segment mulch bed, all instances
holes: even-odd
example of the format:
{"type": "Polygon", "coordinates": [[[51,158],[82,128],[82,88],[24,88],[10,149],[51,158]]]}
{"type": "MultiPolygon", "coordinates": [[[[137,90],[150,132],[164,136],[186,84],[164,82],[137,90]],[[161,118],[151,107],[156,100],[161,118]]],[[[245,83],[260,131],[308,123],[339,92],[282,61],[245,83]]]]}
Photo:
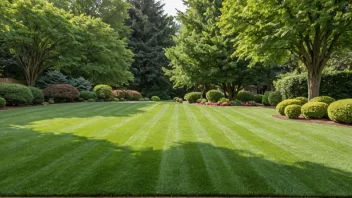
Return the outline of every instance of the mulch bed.
{"type": "Polygon", "coordinates": [[[297,119],[290,119],[285,116],[281,115],[273,115],[274,118],[285,120],[293,120],[298,122],[309,123],[323,124],[328,125],[340,126],[350,128],[352,128],[352,125],[343,124],[337,123],[327,119],[305,119],[305,118],[301,116],[297,119]]]}

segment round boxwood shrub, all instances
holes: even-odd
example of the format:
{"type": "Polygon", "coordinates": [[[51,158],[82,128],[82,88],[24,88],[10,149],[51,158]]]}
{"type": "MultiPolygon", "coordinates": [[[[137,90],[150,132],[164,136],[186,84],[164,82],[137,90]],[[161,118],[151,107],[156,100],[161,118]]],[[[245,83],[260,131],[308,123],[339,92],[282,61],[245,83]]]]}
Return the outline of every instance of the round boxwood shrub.
{"type": "Polygon", "coordinates": [[[94,99],[98,98],[97,97],[95,92],[87,91],[82,91],[81,90],[80,95],[79,97],[84,99],[85,100],[94,99]]]}
{"type": "Polygon", "coordinates": [[[52,98],[57,101],[63,102],[64,100],[67,101],[71,101],[79,97],[79,93],[78,89],[68,84],[55,84],[57,85],[52,85],[44,89],[44,96],[48,98],[52,98]]]}
{"type": "Polygon", "coordinates": [[[258,94],[256,95],[255,96],[254,100],[257,104],[258,103],[262,104],[263,96],[263,95],[258,94]]]}
{"type": "Polygon", "coordinates": [[[295,119],[299,118],[299,117],[301,113],[301,106],[296,104],[292,104],[294,105],[289,105],[285,108],[285,112],[284,113],[286,116],[287,117],[290,119],[295,119]]]}
{"type": "Polygon", "coordinates": [[[157,102],[155,101],[160,101],[160,97],[156,96],[152,96],[151,99],[151,100],[157,102]]]}
{"type": "Polygon", "coordinates": [[[190,103],[196,103],[198,99],[202,98],[201,97],[201,93],[199,92],[189,92],[191,93],[187,93],[184,98],[190,103]]]}
{"type": "Polygon", "coordinates": [[[113,93],[115,96],[116,97],[119,99],[124,99],[126,94],[125,95],[125,91],[123,90],[113,90],[113,93]]]}
{"type": "Polygon", "coordinates": [[[254,94],[248,91],[242,91],[238,93],[237,96],[237,100],[239,100],[243,102],[246,102],[253,101],[255,98],[254,94]]]}
{"type": "Polygon", "coordinates": [[[44,101],[44,95],[42,90],[38,88],[34,87],[27,87],[30,89],[33,96],[33,104],[42,104],[44,101]]]}
{"type": "Polygon", "coordinates": [[[27,105],[32,104],[33,100],[33,96],[31,90],[26,86],[18,84],[1,84],[0,87],[0,97],[4,98],[6,101],[7,105],[13,105],[11,106],[22,105],[27,105]]]}
{"type": "Polygon", "coordinates": [[[302,111],[302,115],[306,118],[311,119],[318,119],[323,118],[327,116],[327,112],[328,106],[326,103],[322,102],[309,102],[302,106],[301,111],[302,111]]]}
{"type": "Polygon", "coordinates": [[[271,92],[272,94],[272,91],[266,91],[263,96],[262,103],[262,104],[266,106],[270,106],[269,99],[268,99],[271,92]]]}
{"type": "Polygon", "coordinates": [[[312,99],[311,98],[311,102],[323,102],[329,105],[334,102],[335,102],[335,99],[331,97],[327,96],[320,96],[316,97],[312,99]]]}
{"type": "Polygon", "coordinates": [[[343,99],[345,100],[341,100],[331,103],[328,109],[328,115],[331,120],[336,122],[350,124],[352,123],[352,99],[343,99]]]}
{"type": "Polygon", "coordinates": [[[222,98],[224,98],[224,94],[221,92],[217,90],[211,90],[207,92],[206,95],[207,100],[211,102],[217,102],[222,98]]]}
{"type": "Polygon", "coordinates": [[[279,103],[276,107],[277,112],[282,115],[285,115],[285,108],[290,105],[301,105],[301,101],[296,99],[287,99],[289,100],[285,100],[279,103]]]}
{"type": "Polygon", "coordinates": [[[279,104],[282,100],[282,94],[281,96],[280,92],[276,91],[275,92],[271,92],[269,95],[268,100],[269,100],[269,104],[272,106],[275,106],[279,104]]]}
{"type": "Polygon", "coordinates": [[[303,105],[307,103],[308,103],[308,99],[305,97],[298,97],[294,99],[299,100],[301,101],[301,105],[303,105]]]}
{"type": "Polygon", "coordinates": [[[113,98],[113,96],[112,87],[108,85],[100,84],[101,85],[96,85],[93,90],[96,94],[98,99],[103,100],[108,100],[112,98],[113,98]]]}
{"type": "Polygon", "coordinates": [[[142,98],[142,94],[140,92],[133,90],[128,90],[127,92],[132,95],[132,99],[130,100],[138,101],[142,98]]]}
{"type": "Polygon", "coordinates": [[[0,97],[0,108],[2,108],[6,106],[6,100],[5,99],[0,97]]]}

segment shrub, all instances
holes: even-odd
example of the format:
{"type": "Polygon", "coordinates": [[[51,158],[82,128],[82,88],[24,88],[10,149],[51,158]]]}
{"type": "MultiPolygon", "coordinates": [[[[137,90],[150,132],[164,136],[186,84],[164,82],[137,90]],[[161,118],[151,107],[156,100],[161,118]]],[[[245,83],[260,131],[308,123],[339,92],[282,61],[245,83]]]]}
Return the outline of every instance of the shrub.
{"type": "Polygon", "coordinates": [[[146,97],[145,96],[144,101],[150,101],[150,98],[146,97]]]}
{"type": "Polygon", "coordinates": [[[243,103],[239,100],[233,100],[235,101],[230,101],[230,104],[233,106],[241,106],[242,104],[243,103]]]}
{"type": "Polygon", "coordinates": [[[140,98],[139,101],[144,101],[144,98],[140,98]]]}
{"type": "Polygon", "coordinates": [[[277,112],[282,115],[285,115],[285,108],[290,105],[300,105],[302,104],[300,100],[294,99],[287,99],[289,100],[285,100],[279,103],[276,107],[277,112]]]}
{"type": "Polygon", "coordinates": [[[248,91],[242,91],[238,93],[237,98],[237,99],[242,101],[243,102],[253,101],[255,98],[254,94],[248,91]]]}
{"type": "Polygon", "coordinates": [[[270,93],[273,93],[270,91],[266,91],[263,96],[262,103],[262,104],[266,106],[270,106],[269,99],[268,100],[270,93]]]}
{"type": "Polygon", "coordinates": [[[5,99],[0,97],[0,108],[2,108],[6,106],[6,100],[5,99]]]}
{"type": "Polygon", "coordinates": [[[92,88],[92,83],[84,78],[82,77],[78,77],[80,78],[74,78],[69,80],[68,83],[69,84],[75,87],[80,91],[90,91],[92,88]]]}
{"type": "Polygon", "coordinates": [[[247,104],[251,106],[257,106],[257,103],[254,101],[248,101],[247,104]]]}
{"type": "Polygon", "coordinates": [[[112,87],[108,85],[99,84],[101,85],[96,85],[93,90],[96,94],[98,99],[103,100],[108,100],[112,98],[113,98],[113,96],[112,87]]]}
{"type": "Polygon", "coordinates": [[[30,89],[33,96],[33,104],[42,104],[44,101],[44,95],[42,90],[34,87],[27,87],[30,89]]]}
{"type": "Polygon", "coordinates": [[[113,92],[114,96],[120,99],[125,98],[125,91],[123,90],[113,90],[113,92]]]}
{"type": "Polygon", "coordinates": [[[80,94],[79,98],[80,97],[84,99],[85,100],[94,99],[98,98],[97,97],[95,92],[87,91],[81,91],[80,94]]]}
{"type": "Polygon", "coordinates": [[[218,104],[228,103],[228,105],[230,101],[228,100],[230,99],[225,98],[221,98],[218,102],[218,104]]]}
{"type": "Polygon", "coordinates": [[[124,91],[125,93],[125,99],[130,101],[133,100],[133,95],[128,91],[124,91]]]}
{"type": "Polygon", "coordinates": [[[211,90],[207,92],[206,95],[207,100],[211,102],[217,102],[221,99],[224,98],[224,94],[221,92],[217,90],[211,90]]]}
{"type": "Polygon", "coordinates": [[[257,94],[259,95],[255,95],[254,101],[257,103],[262,104],[263,96],[264,95],[257,94]]]}
{"type": "Polygon", "coordinates": [[[306,118],[313,119],[315,118],[319,119],[327,116],[327,112],[328,106],[326,103],[320,102],[309,102],[302,106],[301,111],[302,111],[302,115],[306,118]]]}
{"type": "Polygon", "coordinates": [[[117,102],[121,101],[117,98],[112,98],[112,101],[117,102]]]}
{"type": "Polygon", "coordinates": [[[179,103],[183,103],[183,99],[181,98],[180,98],[176,101],[179,103]]]}
{"type": "Polygon", "coordinates": [[[31,90],[27,87],[23,85],[17,84],[0,84],[0,97],[4,98],[6,101],[7,105],[27,105],[32,104],[33,100],[33,96],[31,90]]]}
{"type": "Polygon", "coordinates": [[[323,102],[329,105],[334,102],[335,102],[335,99],[331,98],[333,97],[325,96],[319,96],[314,98],[310,101],[313,102],[323,102]]]}
{"type": "Polygon", "coordinates": [[[48,102],[50,104],[54,104],[55,103],[54,99],[49,99],[48,102]]]}
{"type": "Polygon", "coordinates": [[[123,98],[121,98],[120,101],[127,101],[123,98]]]}
{"type": "Polygon", "coordinates": [[[142,94],[140,92],[133,90],[128,90],[127,92],[132,95],[132,99],[130,100],[138,101],[142,98],[142,94]]]}
{"type": "Polygon", "coordinates": [[[343,99],[345,100],[341,100],[331,103],[328,109],[328,115],[330,119],[336,122],[350,124],[352,123],[352,99],[343,99]]]}
{"type": "Polygon", "coordinates": [[[95,99],[89,99],[86,101],[91,102],[95,102],[95,99]]]}
{"type": "Polygon", "coordinates": [[[294,99],[299,100],[301,101],[301,105],[303,105],[307,103],[308,103],[308,99],[305,97],[298,97],[294,99]]]}
{"type": "Polygon", "coordinates": [[[45,73],[45,75],[40,76],[36,82],[36,87],[38,87],[42,89],[44,89],[52,85],[59,84],[67,84],[69,83],[67,77],[67,76],[58,71],[54,70],[55,71],[49,71],[45,73]]]}
{"type": "Polygon", "coordinates": [[[299,118],[299,117],[301,113],[301,106],[296,104],[292,104],[294,105],[289,105],[285,108],[285,112],[284,113],[286,116],[287,117],[290,119],[295,119],[299,118]]]}
{"type": "Polygon", "coordinates": [[[185,96],[185,100],[186,100],[190,103],[196,103],[198,99],[202,98],[201,97],[201,93],[199,92],[189,92],[191,93],[187,93],[185,96]]]}
{"type": "Polygon", "coordinates": [[[48,102],[44,102],[43,101],[42,105],[46,106],[50,104],[48,102]]]}
{"type": "Polygon", "coordinates": [[[157,96],[153,96],[152,95],[151,100],[157,102],[155,101],[160,101],[160,98],[157,96]]]}
{"type": "Polygon", "coordinates": [[[83,98],[79,97],[78,100],[80,102],[84,102],[85,100],[83,98]]]}
{"type": "Polygon", "coordinates": [[[71,85],[67,84],[59,84],[55,85],[52,85],[43,90],[45,97],[49,98],[53,98],[53,99],[61,102],[64,100],[73,100],[79,97],[79,92],[76,88],[71,85]]]}
{"type": "Polygon", "coordinates": [[[278,104],[282,101],[282,97],[280,93],[281,92],[274,91],[276,92],[272,92],[269,94],[268,101],[269,99],[269,104],[272,106],[276,106],[278,104]]]}

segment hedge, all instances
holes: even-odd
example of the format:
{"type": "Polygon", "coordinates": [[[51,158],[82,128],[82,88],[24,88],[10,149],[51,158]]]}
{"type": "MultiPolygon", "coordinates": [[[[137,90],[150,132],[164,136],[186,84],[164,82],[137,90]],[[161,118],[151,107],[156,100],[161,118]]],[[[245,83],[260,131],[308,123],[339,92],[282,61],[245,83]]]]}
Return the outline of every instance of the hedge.
{"type": "Polygon", "coordinates": [[[254,101],[255,97],[254,94],[248,91],[242,91],[238,93],[236,99],[241,101],[244,102],[254,101]]]}
{"type": "Polygon", "coordinates": [[[43,90],[45,97],[50,98],[54,98],[56,101],[63,102],[66,100],[67,100],[71,101],[79,97],[79,93],[78,89],[68,84],[59,84],[55,85],[52,85],[48,87],[43,90]]]}
{"type": "Polygon", "coordinates": [[[191,93],[187,93],[184,98],[190,103],[196,103],[198,99],[202,98],[201,97],[201,93],[199,92],[189,92],[191,93]]]}
{"type": "Polygon", "coordinates": [[[224,94],[221,92],[217,90],[211,90],[207,92],[206,95],[207,100],[211,102],[217,102],[221,99],[224,98],[224,94]]]}
{"type": "Polygon", "coordinates": [[[279,104],[282,100],[282,94],[281,96],[280,92],[276,91],[272,92],[269,95],[268,99],[269,103],[271,106],[275,106],[279,104]]]}
{"type": "Polygon", "coordinates": [[[328,109],[328,115],[330,119],[336,122],[350,124],[352,123],[352,99],[344,99],[346,100],[341,100],[331,103],[328,109]]]}
{"type": "Polygon", "coordinates": [[[289,100],[285,100],[279,103],[276,107],[277,112],[282,115],[285,115],[285,108],[290,105],[300,105],[302,104],[300,100],[292,99],[287,99],[289,100]]]}
{"type": "Polygon", "coordinates": [[[30,89],[33,96],[33,104],[42,104],[44,101],[44,94],[42,90],[38,88],[34,87],[27,87],[30,89]]]}
{"type": "Polygon", "coordinates": [[[5,99],[0,97],[0,108],[2,108],[6,106],[6,100],[5,99]]]}
{"type": "Polygon", "coordinates": [[[257,94],[259,95],[255,95],[254,101],[257,103],[263,104],[262,103],[263,99],[263,95],[257,94]]]}
{"type": "Polygon", "coordinates": [[[33,100],[33,95],[30,89],[27,87],[23,85],[15,84],[0,84],[0,97],[4,98],[6,101],[8,106],[9,105],[15,106],[18,105],[28,105],[32,104],[33,100]]]}
{"type": "Polygon", "coordinates": [[[270,106],[269,99],[268,99],[271,92],[272,94],[272,91],[266,91],[263,96],[262,103],[262,104],[266,106],[270,106]]]}
{"type": "MultiPolygon", "coordinates": [[[[340,71],[332,73],[323,74],[321,82],[320,94],[329,96],[333,98],[338,99],[352,98],[352,71],[340,71]]],[[[307,97],[308,95],[307,74],[303,74],[299,75],[290,76],[286,77],[277,81],[276,85],[276,89],[281,93],[284,99],[293,98],[301,96],[307,97]]]]}
{"type": "Polygon", "coordinates": [[[302,106],[301,112],[302,110],[302,114],[305,118],[312,119],[316,118],[318,119],[323,118],[327,116],[328,105],[326,103],[320,102],[309,102],[302,106]]]}

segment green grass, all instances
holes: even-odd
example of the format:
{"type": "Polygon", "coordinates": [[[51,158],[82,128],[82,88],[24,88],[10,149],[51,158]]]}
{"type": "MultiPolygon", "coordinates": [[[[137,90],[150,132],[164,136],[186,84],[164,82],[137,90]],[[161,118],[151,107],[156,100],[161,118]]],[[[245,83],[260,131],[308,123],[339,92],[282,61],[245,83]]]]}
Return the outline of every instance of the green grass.
{"type": "Polygon", "coordinates": [[[24,196],[33,195],[45,196],[54,195],[183,195],[217,195],[221,196],[238,195],[296,195],[307,196],[338,195],[343,196],[352,195],[352,129],[343,127],[323,125],[276,119],[271,116],[276,113],[273,109],[242,107],[215,107],[177,104],[171,103],[137,103],[133,104],[111,103],[81,103],[46,106],[0,111],[0,195],[24,196]]]}

